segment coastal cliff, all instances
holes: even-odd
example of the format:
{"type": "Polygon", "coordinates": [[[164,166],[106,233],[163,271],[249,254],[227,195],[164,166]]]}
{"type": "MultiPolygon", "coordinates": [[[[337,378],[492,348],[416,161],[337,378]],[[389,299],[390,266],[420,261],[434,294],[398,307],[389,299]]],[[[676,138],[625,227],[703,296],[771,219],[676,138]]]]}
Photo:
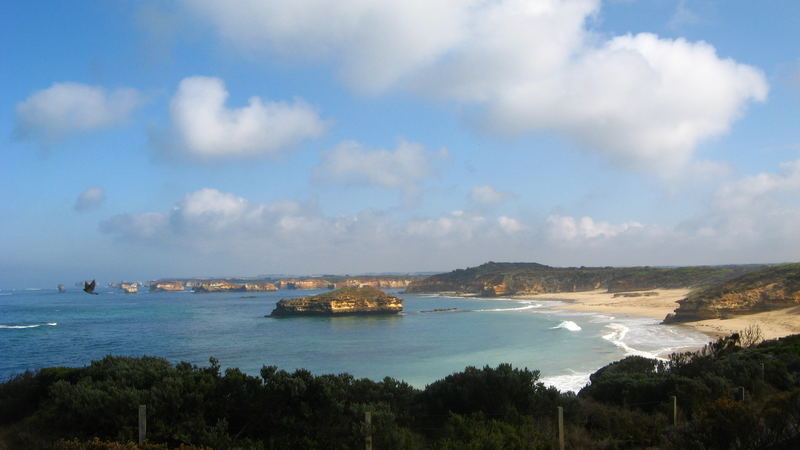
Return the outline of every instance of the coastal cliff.
{"type": "Polygon", "coordinates": [[[184,283],[181,281],[155,281],[150,284],[149,290],[152,292],[182,291],[185,289],[184,283]]]}
{"type": "Polygon", "coordinates": [[[227,292],[265,291],[275,291],[279,289],[272,283],[268,282],[236,283],[225,280],[214,280],[212,281],[203,281],[193,282],[192,291],[196,293],[227,292]]]}
{"type": "Polygon", "coordinates": [[[610,292],[649,290],[660,288],[691,288],[718,283],[757,269],[764,266],[747,265],[733,266],[707,266],[668,268],[640,267],[619,268],[611,267],[596,267],[562,268],[533,263],[502,263],[490,262],[480,266],[431,276],[422,280],[414,281],[406,288],[406,292],[415,293],[455,292],[460,294],[492,297],[510,295],[589,291],[604,288],[610,292]]]}
{"type": "Polygon", "coordinates": [[[740,314],[749,314],[800,305],[800,264],[796,263],[769,267],[737,277],[722,283],[693,291],[684,299],[678,301],[679,307],[664,319],[664,323],[672,323],[724,318],[740,314]]]}
{"type": "Polygon", "coordinates": [[[333,316],[355,314],[395,314],[403,311],[403,299],[388,294],[374,287],[362,287],[360,288],[342,288],[334,291],[313,296],[291,299],[280,300],[270,315],[276,317],[308,315],[314,315],[333,316]]]}

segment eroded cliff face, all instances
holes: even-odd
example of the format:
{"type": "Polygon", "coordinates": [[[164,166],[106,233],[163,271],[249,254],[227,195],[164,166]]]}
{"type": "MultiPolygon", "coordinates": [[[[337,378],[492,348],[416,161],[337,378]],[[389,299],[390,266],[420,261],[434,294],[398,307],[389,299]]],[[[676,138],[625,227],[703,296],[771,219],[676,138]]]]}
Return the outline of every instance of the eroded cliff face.
{"type": "Polygon", "coordinates": [[[741,276],[720,284],[691,292],[685,299],[679,301],[679,307],[665,318],[666,323],[722,318],[739,314],[747,314],[800,305],[800,264],[786,264],[766,268],[741,276]]]}
{"type": "Polygon", "coordinates": [[[125,292],[131,294],[137,293],[138,291],[138,284],[136,283],[120,283],[119,288],[125,292]]]}
{"type": "Polygon", "coordinates": [[[271,315],[276,317],[306,315],[319,315],[330,316],[356,314],[395,314],[403,311],[403,299],[385,293],[376,288],[365,287],[363,288],[345,288],[314,296],[291,299],[284,299],[278,302],[271,315]]]}
{"type": "Polygon", "coordinates": [[[211,281],[202,281],[194,282],[192,289],[195,292],[199,293],[222,292],[235,292],[258,291],[275,291],[279,289],[272,283],[267,282],[245,283],[236,283],[225,280],[215,280],[211,281]]]}
{"type": "Polygon", "coordinates": [[[183,291],[185,287],[183,282],[179,281],[170,281],[166,282],[154,282],[150,284],[150,291],[154,292],[175,291],[183,291]]]}
{"type": "Polygon", "coordinates": [[[747,314],[800,305],[800,291],[790,292],[785,287],[775,284],[762,287],[744,290],[739,292],[731,292],[725,293],[715,298],[705,298],[701,296],[690,296],[678,302],[680,306],[676,311],[665,318],[666,323],[681,322],[723,318],[739,314],[747,314]]]}

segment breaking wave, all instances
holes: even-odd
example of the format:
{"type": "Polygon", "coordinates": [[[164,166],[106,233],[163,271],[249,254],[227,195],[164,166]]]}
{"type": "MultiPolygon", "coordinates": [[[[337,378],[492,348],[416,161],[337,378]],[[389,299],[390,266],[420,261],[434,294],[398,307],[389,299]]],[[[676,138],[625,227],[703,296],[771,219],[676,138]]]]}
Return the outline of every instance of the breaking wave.
{"type": "Polygon", "coordinates": [[[36,328],[42,326],[58,326],[57,322],[48,322],[50,323],[45,323],[25,325],[10,325],[0,324],[0,329],[17,329],[36,328]]]}
{"type": "Polygon", "coordinates": [[[578,372],[568,369],[571,373],[567,374],[545,377],[540,380],[546,385],[556,387],[559,391],[564,392],[571,391],[576,393],[586,386],[590,381],[591,372],[578,372]]]}
{"type": "Polygon", "coordinates": [[[572,321],[563,321],[555,327],[551,327],[551,329],[562,329],[560,328],[566,329],[570,331],[581,331],[582,329],[579,325],[572,321]]]}
{"type": "Polygon", "coordinates": [[[480,312],[492,312],[513,311],[519,311],[532,309],[539,308],[543,305],[539,304],[535,304],[531,302],[526,302],[525,306],[510,308],[506,308],[484,309],[478,309],[473,311],[480,312]]]}

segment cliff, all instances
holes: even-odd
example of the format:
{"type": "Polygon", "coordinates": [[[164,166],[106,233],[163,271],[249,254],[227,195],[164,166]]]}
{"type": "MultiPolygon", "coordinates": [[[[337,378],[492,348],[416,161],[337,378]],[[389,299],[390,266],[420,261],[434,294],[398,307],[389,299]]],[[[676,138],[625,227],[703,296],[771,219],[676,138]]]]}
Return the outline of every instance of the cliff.
{"type": "Polygon", "coordinates": [[[156,281],[151,283],[149,288],[151,292],[179,291],[183,291],[185,289],[183,281],[156,281]]]}
{"type": "Polygon", "coordinates": [[[293,278],[287,278],[279,280],[275,283],[279,288],[286,289],[314,290],[323,289],[337,289],[345,287],[372,287],[384,289],[391,289],[406,288],[412,281],[412,277],[397,277],[393,276],[381,277],[355,277],[325,276],[323,277],[293,278]]]}
{"type": "Polygon", "coordinates": [[[272,283],[268,282],[236,283],[225,280],[213,280],[211,281],[199,281],[193,282],[192,291],[196,293],[225,292],[265,291],[275,291],[279,289],[272,283]]]}
{"type": "Polygon", "coordinates": [[[275,317],[306,315],[314,315],[333,316],[355,314],[395,314],[401,312],[403,308],[403,299],[385,293],[375,287],[364,287],[362,288],[342,288],[334,291],[313,296],[291,299],[284,299],[278,302],[271,315],[275,317]]]}
{"type": "Polygon", "coordinates": [[[721,283],[693,291],[684,299],[679,301],[679,307],[665,318],[664,323],[670,323],[722,318],[739,314],[747,314],[800,305],[800,262],[769,267],[749,273],[721,283]]]}
{"type": "Polygon", "coordinates": [[[624,268],[602,267],[559,268],[535,263],[500,263],[490,262],[480,266],[466,269],[459,269],[448,273],[435,275],[422,280],[411,282],[405,292],[417,293],[453,292],[491,297],[507,295],[589,291],[597,289],[606,289],[611,292],[618,292],[664,288],[680,288],[704,286],[727,280],[757,269],[763,266],[708,266],[669,268],[637,267],[624,268]]]}
{"type": "Polygon", "coordinates": [[[133,294],[138,292],[138,283],[119,283],[119,288],[123,291],[130,294],[133,294]]]}

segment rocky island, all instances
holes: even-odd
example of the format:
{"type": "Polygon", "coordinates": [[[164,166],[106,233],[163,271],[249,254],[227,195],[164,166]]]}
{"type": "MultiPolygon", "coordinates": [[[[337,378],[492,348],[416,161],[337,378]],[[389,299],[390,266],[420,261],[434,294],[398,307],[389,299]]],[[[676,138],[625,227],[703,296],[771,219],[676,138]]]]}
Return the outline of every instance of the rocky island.
{"type": "Polygon", "coordinates": [[[343,288],[313,296],[280,300],[270,315],[274,317],[299,316],[305,315],[328,316],[371,314],[395,314],[403,311],[403,299],[388,294],[375,287],[360,287],[358,288],[343,288]]]}

